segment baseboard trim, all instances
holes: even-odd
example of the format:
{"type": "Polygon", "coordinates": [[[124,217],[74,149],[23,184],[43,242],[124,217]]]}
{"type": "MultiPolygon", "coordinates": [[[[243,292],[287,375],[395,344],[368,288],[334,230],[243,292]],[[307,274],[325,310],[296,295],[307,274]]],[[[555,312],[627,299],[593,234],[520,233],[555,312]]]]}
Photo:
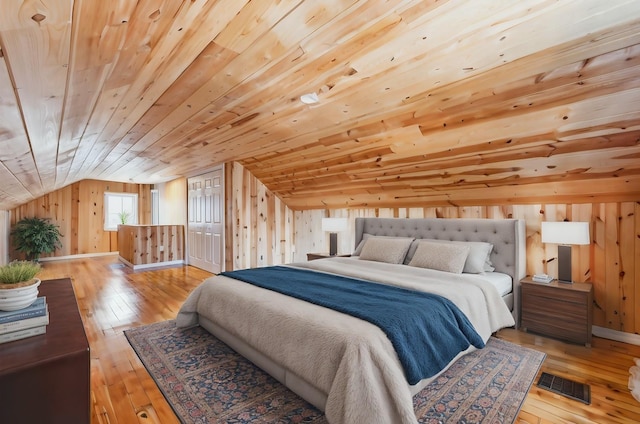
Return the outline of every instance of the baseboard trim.
{"type": "Polygon", "coordinates": [[[143,264],[134,265],[119,255],[119,260],[134,270],[163,267],[169,266],[184,265],[186,264],[184,260],[180,260],[160,262],[155,263],[143,264]]]}
{"type": "Polygon", "coordinates": [[[609,339],[622,342],[636,345],[640,345],[640,335],[632,333],[623,332],[602,327],[596,326],[592,326],[592,334],[595,336],[609,339]]]}
{"type": "Polygon", "coordinates": [[[115,255],[119,255],[119,252],[101,252],[81,254],[62,256],[49,257],[45,257],[39,258],[39,261],[42,262],[54,261],[63,260],[76,259],[80,258],[97,257],[115,255]]]}

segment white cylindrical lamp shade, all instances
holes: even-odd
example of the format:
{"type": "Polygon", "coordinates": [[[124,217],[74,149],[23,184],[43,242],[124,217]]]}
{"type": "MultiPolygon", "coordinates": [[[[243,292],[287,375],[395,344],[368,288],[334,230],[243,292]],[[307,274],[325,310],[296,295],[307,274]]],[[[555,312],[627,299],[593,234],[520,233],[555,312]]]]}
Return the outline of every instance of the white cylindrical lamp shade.
{"type": "Polygon", "coordinates": [[[322,218],[322,230],[326,232],[339,232],[347,230],[347,218],[322,218]]]}

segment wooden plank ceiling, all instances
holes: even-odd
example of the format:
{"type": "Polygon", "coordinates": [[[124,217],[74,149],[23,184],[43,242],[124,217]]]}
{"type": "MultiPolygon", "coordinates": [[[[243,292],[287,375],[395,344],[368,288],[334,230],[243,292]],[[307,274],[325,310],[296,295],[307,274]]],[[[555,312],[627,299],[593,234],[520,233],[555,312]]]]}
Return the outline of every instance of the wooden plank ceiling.
{"type": "Polygon", "coordinates": [[[8,209],[84,178],[153,184],[200,173],[221,162],[239,161],[292,209],[403,205],[465,205],[510,202],[624,200],[640,200],[640,2],[636,0],[403,0],[0,0],[0,209],[8,209]],[[300,95],[316,92],[320,102],[303,105],[300,95]]]}

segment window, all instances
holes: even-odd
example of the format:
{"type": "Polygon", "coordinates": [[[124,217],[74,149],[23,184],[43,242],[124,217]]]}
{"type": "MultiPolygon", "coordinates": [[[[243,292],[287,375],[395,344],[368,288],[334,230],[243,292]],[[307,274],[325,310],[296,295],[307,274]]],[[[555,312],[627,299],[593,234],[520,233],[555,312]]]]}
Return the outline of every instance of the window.
{"type": "Polygon", "coordinates": [[[118,224],[138,224],[138,213],[137,209],[138,201],[138,195],[129,193],[115,193],[105,192],[104,199],[104,209],[105,213],[104,230],[107,231],[116,231],[118,224]]]}

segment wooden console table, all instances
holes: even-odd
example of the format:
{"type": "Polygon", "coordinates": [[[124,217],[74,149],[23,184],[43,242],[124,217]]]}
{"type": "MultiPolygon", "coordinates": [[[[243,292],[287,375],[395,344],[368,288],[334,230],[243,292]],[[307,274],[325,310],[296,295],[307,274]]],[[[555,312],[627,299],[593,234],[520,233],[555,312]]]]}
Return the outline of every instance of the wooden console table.
{"type": "Polygon", "coordinates": [[[47,424],[90,423],[90,363],[89,346],[77,304],[71,280],[63,279],[43,281],[39,289],[39,296],[46,296],[50,321],[45,334],[7,343],[0,344],[0,423],[32,423],[47,424]]]}

